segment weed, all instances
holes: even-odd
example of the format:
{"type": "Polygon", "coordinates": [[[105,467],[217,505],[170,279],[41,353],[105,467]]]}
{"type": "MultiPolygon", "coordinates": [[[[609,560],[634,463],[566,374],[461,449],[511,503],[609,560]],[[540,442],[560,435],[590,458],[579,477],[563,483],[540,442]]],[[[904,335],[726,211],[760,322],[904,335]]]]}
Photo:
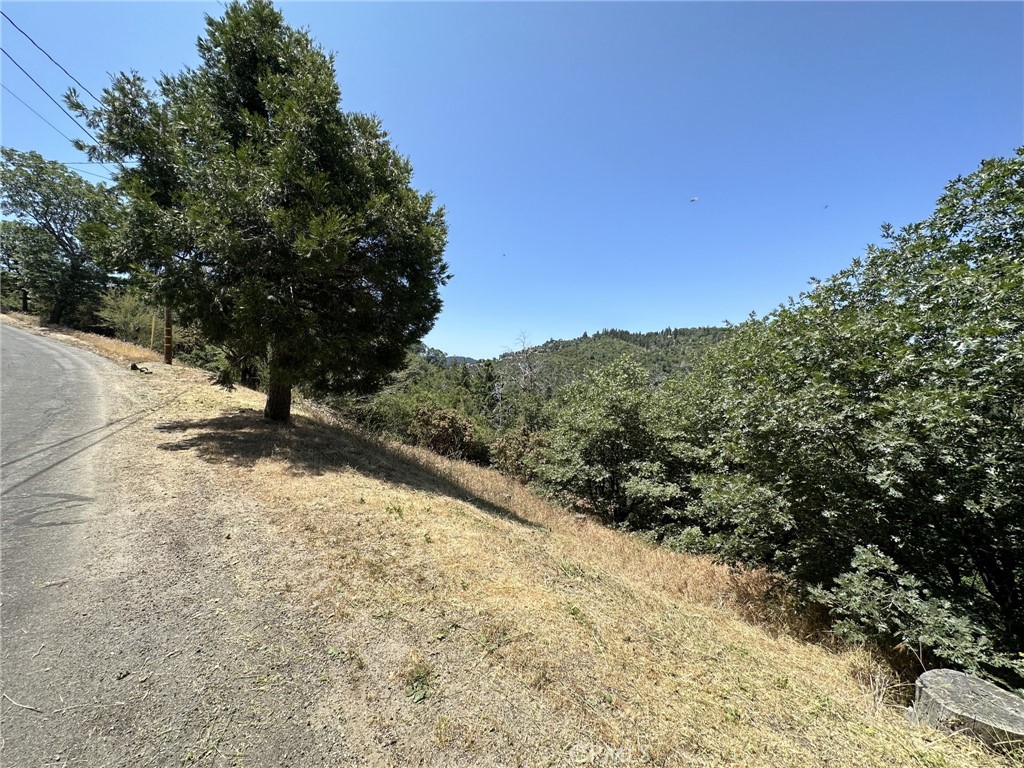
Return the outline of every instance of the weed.
{"type": "Polygon", "coordinates": [[[427,661],[417,652],[413,652],[409,657],[405,668],[402,674],[402,678],[405,684],[405,694],[415,703],[419,703],[427,699],[431,695],[436,679],[434,665],[427,661]]]}
{"type": "Polygon", "coordinates": [[[580,564],[567,560],[558,561],[558,568],[562,575],[569,579],[580,580],[584,580],[587,575],[586,571],[580,564]]]}
{"type": "Polygon", "coordinates": [[[451,744],[455,741],[455,724],[450,718],[443,716],[436,721],[434,728],[434,739],[437,744],[442,747],[451,744]]]}
{"type": "Polygon", "coordinates": [[[567,605],[566,610],[569,616],[584,625],[589,627],[590,624],[581,608],[575,604],[571,603],[567,605]]]}
{"type": "Polygon", "coordinates": [[[511,635],[510,628],[506,622],[486,623],[483,630],[475,639],[477,643],[484,651],[484,655],[488,656],[494,653],[509,643],[511,635]]]}

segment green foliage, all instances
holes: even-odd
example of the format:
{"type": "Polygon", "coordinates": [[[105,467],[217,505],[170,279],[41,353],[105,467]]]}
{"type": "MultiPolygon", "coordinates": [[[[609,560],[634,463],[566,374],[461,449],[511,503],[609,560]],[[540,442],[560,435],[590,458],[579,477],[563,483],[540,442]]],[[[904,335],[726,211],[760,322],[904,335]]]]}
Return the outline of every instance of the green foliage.
{"type": "Polygon", "coordinates": [[[995,676],[1019,674],[1024,670],[1020,660],[998,652],[987,627],[961,605],[946,597],[936,596],[921,578],[903,572],[893,559],[883,554],[874,546],[857,546],[849,571],[836,578],[833,589],[815,591],[816,596],[831,609],[836,619],[835,629],[840,636],[852,641],[877,641],[880,637],[893,644],[898,644],[924,656],[921,660],[930,666],[937,662],[963,669],[974,674],[989,674],[995,676]]]}
{"type": "Polygon", "coordinates": [[[145,347],[154,347],[163,343],[163,311],[159,310],[150,303],[146,294],[137,288],[129,286],[121,286],[106,291],[102,296],[97,314],[103,326],[113,332],[116,338],[145,347]],[[156,340],[155,325],[159,323],[159,340],[156,340]]]}
{"type": "Polygon", "coordinates": [[[659,414],[649,373],[635,361],[627,359],[590,373],[580,381],[566,388],[552,406],[551,427],[545,435],[546,446],[538,451],[533,468],[542,485],[564,502],[592,509],[614,523],[623,523],[636,528],[651,527],[675,517],[675,510],[686,493],[676,480],[678,476],[667,438],[660,428],[659,414]]]}
{"type": "MultiPolygon", "coordinates": [[[[130,204],[118,230],[123,261],[158,275],[158,293],[172,300],[183,321],[196,323],[209,342],[230,349],[233,359],[252,365],[265,361],[271,387],[301,385],[310,393],[364,392],[374,389],[404,362],[406,348],[428,332],[441,306],[438,289],[448,278],[443,257],[447,227],[431,196],[412,189],[412,165],[396,152],[376,117],[341,111],[333,61],[305,32],[289,27],[269,0],[229,3],[221,19],[207,18],[206,34],[198,40],[199,66],[160,79],[152,92],[138,76],[119,75],[105,92],[101,108],[90,112],[70,93],[69,100],[100,135],[94,156],[138,161],[120,170],[119,185],[130,204]]],[[[267,413],[273,418],[287,418],[287,413],[267,413]]]]}
{"type": "Polygon", "coordinates": [[[440,455],[485,464],[488,460],[488,448],[486,442],[480,437],[471,421],[453,410],[432,408],[422,405],[416,411],[411,432],[417,443],[440,455]]]}
{"type": "Polygon", "coordinates": [[[209,371],[218,375],[217,381],[228,386],[232,386],[234,381],[245,379],[246,385],[259,384],[258,380],[254,381],[251,375],[247,378],[232,364],[223,348],[209,343],[196,325],[179,325],[175,331],[174,347],[176,358],[185,363],[209,371]]]}
{"type": "Polygon", "coordinates": [[[0,222],[0,264],[5,290],[26,291],[36,312],[49,323],[82,326],[90,325],[101,294],[108,282],[108,276],[101,264],[105,257],[106,229],[114,208],[114,200],[105,187],[91,184],[58,163],[47,161],[36,152],[22,152],[6,147],[0,150],[0,207],[15,218],[0,222]]]}
{"type": "Polygon", "coordinates": [[[377,395],[352,402],[334,401],[334,405],[372,430],[409,442],[417,442],[416,421],[420,410],[451,410],[472,422],[475,431],[485,443],[493,432],[485,418],[486,406],[477,386],[479,374],[471,373],[464,364],[447,368],[445,354],[419,346],[408,352],[406,365],[377,395]]]}
{"type": "Polygon", "coordinates": [[[1012,158],[985,161],[976,173],[950,183],[931,218],[898,231],[883,227],[885,244],[762,320],[751,319],[703,358],[686,381],[667,385],[675,453],[691,467],[690,481],[697,495],[686,511],[725,557],[767,565],[824,594],[846,630],[854,626],[919,644],[934,658],[972,668],[1022,668],[1017,654],[1024,646],[1024,328],[1024,153],[1012,158]],[[862,547],[870,547],[876,558],[869,563],[862,547]]]}
{"type": "Polygon", "coordinates": [[[490,454],[494,467],[504,474],[522,482],[532,482],[535,478],[534,468],[539,461],[539,452],[544,446],[544,438],[542,433],[531,430],[523,424],[500,433],[491,445],[490,454]]]}
{"type": "Polygon", "coordinates": [[[612,329],[570,340],[552,340],[536,347],[527,347],[503,354],[494,364],[502,378],[513,380],[518,390],[528,390],[539,394],[541,402],[546,401],[559,389],[578,380],[590,372],[628,357],[640,363],[658,380],[679,376],[687,371],[695,358],[703,349],[728,335],[730,329],[722,327],[668,328],[661,332],[637,333],[612,329]]]}
{"type": "Polygon", "coordinates": [[[496,360],[469,361],[421,346],[408,354],[406,365],[377,395],[354,403],[333,403],[367,427],[415,443],[414,422],[418,408],[451,409],[471,421],[480,440],[490,443],[491,461],[505,473],[524,480],[533,479],[532,461],[552,409],[547,406],[562,388],[594,370],[628,355],[637,357],[656,379],[664,375],[659,358],[648,355],[643,344],[660,349],[662,357],[688,361],[698,349],[725,333],[725,329],[670,329],[652,334],[631,334],[621,331],[608,331],[570,341],[556,341],[507,354],[496,360]]]}

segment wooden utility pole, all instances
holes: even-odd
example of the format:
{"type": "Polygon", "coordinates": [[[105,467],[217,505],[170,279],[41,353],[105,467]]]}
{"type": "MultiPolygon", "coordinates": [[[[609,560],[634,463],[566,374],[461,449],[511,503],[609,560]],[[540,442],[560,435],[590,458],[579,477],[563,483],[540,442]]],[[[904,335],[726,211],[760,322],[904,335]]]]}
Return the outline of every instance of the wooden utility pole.
{"type": "Polygon", "coordinates": [[[172,364],[172,315],[170,306],[168,304],[165,308],[164,348],[164,363],[169,365],[172,364]]]}

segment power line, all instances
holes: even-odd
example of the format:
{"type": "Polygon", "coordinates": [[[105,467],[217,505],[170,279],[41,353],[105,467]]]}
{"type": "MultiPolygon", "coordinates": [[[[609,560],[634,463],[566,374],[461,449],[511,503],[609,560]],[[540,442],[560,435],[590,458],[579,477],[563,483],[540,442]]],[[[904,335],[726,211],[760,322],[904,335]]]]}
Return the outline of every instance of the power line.
{"type": "Polygon", "coordinates": [[[55,126],[26,102],[18,96],[5,84],[0,83],[5,91],[6,91],[13,97],[20,102],[63,137],[70,142],[74,141],[55,126]]]}
{"type": "MultiPolygon", "coordinates": [[[[55,161],[65,165],[105,165],[102,161],[55,161]]],[[[127,161],[121,161],[124,162],[137,162],[133,160],[129,160],[127,161]]]]}
{"type": "Polygon", "coordinates": [[[101,142],[94,136],[83,126],[41,85],[9,54],[7,50],[0,47],[0,51],[13,63],[56,105],[70,119],[88,136],[97,144],[101,142]]]}
{"type": "Polygon", "coordinates": [[[4,12],[0,10],[0,14],[38,49],[45,55],[70,78],[95,100],[99,104],[100,100],[85,86],[57,61],[30,36],[23,30],[4,12]]]}
{"type": "Polygon", "coordinates": [[[80,169],[75,169],[69,168],[68,170],[78,173],[85,174],[96,177],[109,182],[113,182],[113,179],[107,176],[104,176],[100,174],[80,169]]]}

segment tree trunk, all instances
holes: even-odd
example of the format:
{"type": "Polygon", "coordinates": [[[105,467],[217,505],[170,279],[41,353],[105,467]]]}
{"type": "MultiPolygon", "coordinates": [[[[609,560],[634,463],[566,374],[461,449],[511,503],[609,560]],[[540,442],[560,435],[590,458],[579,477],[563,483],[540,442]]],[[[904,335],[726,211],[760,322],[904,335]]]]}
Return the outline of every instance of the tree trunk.
{"type": "Polygon", "coordinates": [[[290,417],[291,395],[291,385],[282,384],[271,381],[268,387],[266,404],[264,412],[265,417],[272,420],[282,422],[287,422],[290,417]]]}
{"type": "Polygon", "coordinates": [[[58,300],[51,309],[48,322],[49,325],[59,325],[62,319],[66,306],[66,302],[62,300],[58,300]]]}
{"type": "Polygon", "coordinates": [[[27,313],[30,311],[29,306],[29,295],[27,290],[21,289],[21,307],[23,313],[27,313]]]}
{"type": "Polygon", "coordinates": [[[172,314],[169,304],[165,309],[164,347],[164,363],[169,365],[172,364],[173,352],[172,314]]]}

